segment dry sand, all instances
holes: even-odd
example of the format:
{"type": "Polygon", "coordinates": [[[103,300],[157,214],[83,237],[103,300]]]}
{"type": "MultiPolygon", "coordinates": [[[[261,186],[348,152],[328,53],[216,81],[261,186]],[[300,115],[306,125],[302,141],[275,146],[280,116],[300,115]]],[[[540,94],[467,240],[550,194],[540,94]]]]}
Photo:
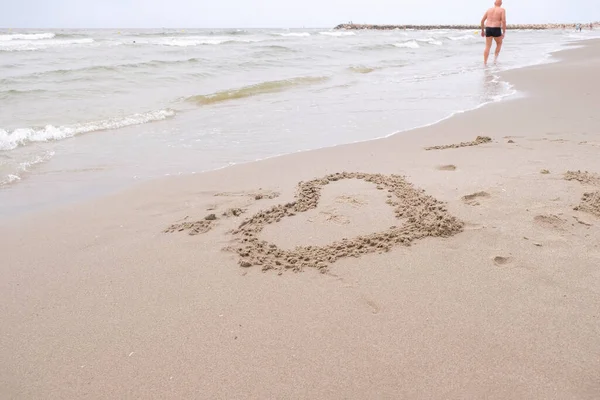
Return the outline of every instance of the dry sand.
{"type": "Polygon", "coordinates": [[[600,222],[597,175],[600,171],[600,42],[589,42],[586,47],[558,53],[561,62],[509,72],[503,76],[528,96],[489,105],[431,126],[380,140],[291,155],[190,177],[172,178],[143,185],[117,195],[72,207],[1,222],[0,311],[0,398],[105,398],[297,398],[594,399],[600,392],[600,222]]]}

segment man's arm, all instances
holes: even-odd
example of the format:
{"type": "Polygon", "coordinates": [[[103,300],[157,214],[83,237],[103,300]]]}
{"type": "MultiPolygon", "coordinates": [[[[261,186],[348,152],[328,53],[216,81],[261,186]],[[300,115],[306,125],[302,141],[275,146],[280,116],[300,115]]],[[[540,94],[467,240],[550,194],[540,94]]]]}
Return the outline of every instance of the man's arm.
{"type": "Polygon", "coordinates": [[[506,19],[506,11],[507,10],[503,9],[502,16],[502,27],[503,32],[502,34],[504,38],[504,35],[505,37],[507,24],[506,19]]]}
{"type": "Polygon", "coordinates": [[[483,37],[485,34],[485,23],[487,19],[488,15],[488,11],[486,11],[481,21],[481,36],[483,37]]]}

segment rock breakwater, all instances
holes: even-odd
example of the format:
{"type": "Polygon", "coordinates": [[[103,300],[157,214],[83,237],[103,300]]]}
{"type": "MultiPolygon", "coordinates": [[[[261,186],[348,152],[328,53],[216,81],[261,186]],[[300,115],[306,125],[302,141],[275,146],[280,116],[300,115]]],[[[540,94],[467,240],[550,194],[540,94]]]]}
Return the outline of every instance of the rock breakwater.
{"type": "MultiPolygon", "coordinates": [[[[479,30],[481,26],[472,24],[470,25],[379,25],[363,24],[345,23],[337,26],[333,29],[340,30],[403,30],[407,29],[422,30],[448,29],[461,30],[479,30]]],[[[556,23],[551,24],[518,24],[508,25],[506,29],[515,30],[538,30],[561,29],[575,29],[576,25],[575,23],[562,24],[556,23]]],[[[592,25],[594,29],[600,29],[600,22],[594,22],[592,25]]],[[[582,23],[581,25],[583,29],[590,29],[590,23],[582,23]]]]}

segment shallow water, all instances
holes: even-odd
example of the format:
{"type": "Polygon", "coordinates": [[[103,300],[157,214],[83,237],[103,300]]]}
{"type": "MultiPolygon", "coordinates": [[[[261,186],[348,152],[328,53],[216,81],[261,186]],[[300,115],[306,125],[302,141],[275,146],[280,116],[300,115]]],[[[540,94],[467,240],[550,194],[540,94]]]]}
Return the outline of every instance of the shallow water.
{"type": "Polygon", "coordinates": [[[24,211],[104,193],[142,179],[203,171],[286,153],[372,139],[437,121],[450,115],[512,94],[511,88],[496,77],[499,71],[548,61],[548,54],[575,40],[595,36],[597,32],[539,31],[510,31],[499,64],[484,70],[481,64],[482,40],[475,31],[369,31],[289,30],[73,30],[54,31],[0,31],[0,214],[24,211]]]}

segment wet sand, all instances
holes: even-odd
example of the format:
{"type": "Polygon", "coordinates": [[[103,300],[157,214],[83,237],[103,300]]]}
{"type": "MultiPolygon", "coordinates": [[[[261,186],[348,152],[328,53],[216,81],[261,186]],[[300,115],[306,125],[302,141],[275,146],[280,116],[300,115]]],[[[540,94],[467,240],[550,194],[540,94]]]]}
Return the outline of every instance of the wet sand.
{"type": "Polygon", "coordinates": [[[438,124],[380,140],[296,154],[198,175],[158,180],[104,199],[0,222],[0,316],[0,398],[521,398],[592,399],[600,393],[600,113],[600,41],[589,41],[584,47],[556,53],[557,63],[508,72],[503,76],[525,95],[458,115],[438,124]]]}

